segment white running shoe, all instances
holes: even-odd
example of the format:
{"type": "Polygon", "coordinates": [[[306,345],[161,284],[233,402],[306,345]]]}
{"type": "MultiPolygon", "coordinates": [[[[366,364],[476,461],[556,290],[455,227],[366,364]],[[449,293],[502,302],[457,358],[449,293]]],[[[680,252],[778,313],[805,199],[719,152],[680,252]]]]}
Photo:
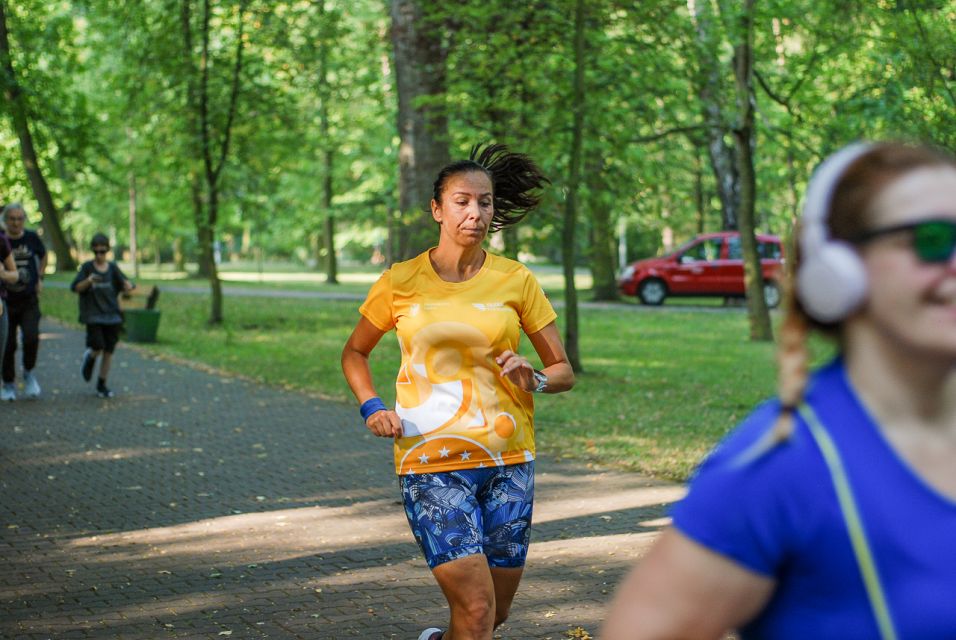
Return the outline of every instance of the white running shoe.
{"type": "Polygon", "coordinates": [[[15,385],[12,383],[3,383],[0,389],[0,401],[12,401],[16,400],[16,394],[15,385]]]}
{"type": "Polygon", "coordinates": [[[443,635],[443,631],[438,628],[428,628],[423,631],[419,636],[418,640],[440,640],[443,635]]]}
{"type": "Polygon", "coordinates": [[[24,395],[28,398],[38,398],[41,393],[41,389],[36,378],[31,371],[24,371],[24,395]]]}

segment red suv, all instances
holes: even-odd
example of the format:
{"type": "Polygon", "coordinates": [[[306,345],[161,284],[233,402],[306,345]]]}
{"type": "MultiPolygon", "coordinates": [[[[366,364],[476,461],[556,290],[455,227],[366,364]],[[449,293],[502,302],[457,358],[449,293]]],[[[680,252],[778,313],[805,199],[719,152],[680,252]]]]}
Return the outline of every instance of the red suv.
{"type": "MultiPolygon", "coordinates": [[[[744,274],[739,232],[719,232],[700,235],[665,256],[636,261],[624,269],[618,283],[620,291],[627,295],[638,296],[645,305],[660,305],[667,296],[706,296],[741,297],[745,295],[744,274]]],[[[757,234],[757,240],[764,281],[764,294],[767,305],[772,308],[778,305],[781,297],[780,284],[783,274],[783,249],[780,237],[757,234]]]]}

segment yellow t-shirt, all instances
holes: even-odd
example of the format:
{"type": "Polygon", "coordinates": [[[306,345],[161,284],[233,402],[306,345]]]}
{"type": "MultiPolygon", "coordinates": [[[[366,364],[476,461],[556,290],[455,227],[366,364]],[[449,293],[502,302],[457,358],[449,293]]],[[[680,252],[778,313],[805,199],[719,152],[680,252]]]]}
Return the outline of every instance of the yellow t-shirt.
{"type": "Polygon", "coordinates": [[[534,275],[523,264],[488,253],[480,271],[464,283],[445,282],[435,273],[427,253],[394,265],[373,285],[359,312],[383,332],[395,327],[403,359],[396,381],[396,411],[402,421],[404,434],[394,442],[395,467],[398,474],[442,472],[487,466],[517,464],[535,459],[532,395],[501,376],[495,357],[508,348],[517,353],[521,331],[533,335],[557,317],[534,275]]]}

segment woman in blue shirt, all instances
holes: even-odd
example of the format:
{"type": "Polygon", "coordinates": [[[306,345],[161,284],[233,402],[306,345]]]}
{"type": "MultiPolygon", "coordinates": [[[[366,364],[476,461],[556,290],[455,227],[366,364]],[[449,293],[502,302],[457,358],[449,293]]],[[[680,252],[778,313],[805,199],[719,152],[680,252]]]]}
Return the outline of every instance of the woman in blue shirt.
{"type": "Polygon", "coordinates": [[[761,406],[711,454],[693,478],[688,496],[673,511],[673,524],[621,585],[601,638],[608,640],[656,638],[719,638],[735,628],[742,638],[956,638],[956,228],[956,159],[932,149],[893,143],[851,145],[822,163],[809,183],[799,235],[795,292],[780,331],[780,397],[761,406]],[[838,358],[807,378],[806,337],[814,329],[836,338],[839,348],[838,358]]]}

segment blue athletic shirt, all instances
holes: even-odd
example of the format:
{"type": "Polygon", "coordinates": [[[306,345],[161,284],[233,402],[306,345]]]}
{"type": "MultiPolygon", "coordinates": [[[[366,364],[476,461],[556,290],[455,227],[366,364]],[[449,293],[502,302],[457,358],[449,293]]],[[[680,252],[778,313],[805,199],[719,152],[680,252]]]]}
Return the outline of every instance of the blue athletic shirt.
{"type": "MultiPolygon", "coordinates": [[[[777,588],[762,614],[741,630],[741,638],[804,639],[808,638],[871,639],[880,637],[826,465],[806,425],[800,419],[790,439],[750,463],[740,464],[741,453],[768,431],[779,414],[779,401],[770,401],[759,407],[715,449],[694,475],[688,496],[673,509],[674,526],[685,535],[753,571],[777,580],[777,588]]],[[[890,447],[852,390],[842,360],[837,359],[813,375],[807,398],[839,448],[857,502],[899,638],[956,638],[956,502],[925,483],[890,447]]]]}

